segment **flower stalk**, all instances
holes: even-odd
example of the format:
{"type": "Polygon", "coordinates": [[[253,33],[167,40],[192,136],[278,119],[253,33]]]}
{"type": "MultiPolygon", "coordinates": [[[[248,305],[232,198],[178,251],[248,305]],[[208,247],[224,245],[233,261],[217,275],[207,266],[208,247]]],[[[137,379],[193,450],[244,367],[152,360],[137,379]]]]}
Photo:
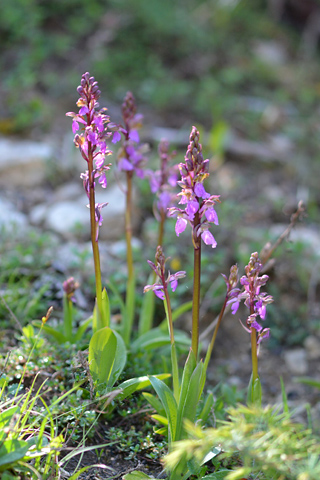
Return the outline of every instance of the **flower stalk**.
{"type": "Polygon", "coordinates": [[[77,89],[77,91],[80,96],[77,102],[79,109],[79,113],[69,112],[65,114],[73,118],[72,129],[75,135],[74,142],[87,164],[87,170],[80,175],[87,196],[89,200],[91,241],[94,263],[96,291],[96,304],[98,316],[98,329],[108,325],[108,320],[104,312],[102,294],[102,285],[100,259],[98,242],[99,228],[102,224],[103,219],[101,211],[108,203],[96,203],[95,196],[96,179],[99,179],[99,183],[103,189],[107,187],[106,171],[110,168],[111,164],[104,164],[105,157],[112,153],[107,147],[106,141],[114,134],[107,131],[107,125],[109,122],[109,116],[105,115],[106,109],[98,110],[99,106],[98,100],[101,94],[98,84],[91,75],[87,72],[82,75],[81,82],[77,89]]]}
{"type": "Polygon", "coordinates": [[[209,176],[209,159],[204,160],[202,152],[202,146],[199,142],[199,133],[195,127],[192,127],[188,147],[185,158],[185,162],[179,164],[181,179],[178,183],[182,190],[178,195],[180,198],[179,204],[185,205],[184,209],[173,207],[169,209],[170,215],[177,215],[175,230],[178,237],[185,230],[188,223],[192,226],[192,240],[194,248],[194,272],[193,295],[192,326],[192,349],[196,359],[198,355],[199,333],[200,290],[201,262],[201,239],[213,248],[217,246],[215,239],[209,230],[211,224],[219,225],[218,217],[214,207],[217,202],[220,202],[219,195],[211,195],[207,193],[203,185],[204,180],[209,176]]]}
{"type": "Polygon", "coordinates": [[[120,132],[124,137],[121,148],[118,153],[118,169],[126,173],[126,200],[125,223],[126,252],[127,268],[128,273],[126,293],[125,312],[125,317],[123,321],[122,335],[124,340],[127,345],[129,344],[134,319],[135,307],[135,276],[132,246],[132,180],[134,172],[139,178],[144,178],[144,172],[143,168],[145,161],[143,154],[143,146],[138,145],[140,141],[138,130],[141,127],[142,115],[136,113],[136,106],[134,97],[131,92],[127,92],[122,107],[122,115],[125,126],[118,126],[118,130],[117,134],[120,139],[120,132]]]}
{"type": "Polygon", "coordinates": [[[168,290],[168,285],[170,284],[172,291],[175,291],[178,283],[178,279],[185,277],[186,272],[180,271],[174,274],[170,274],[170,271],[166,276],[165,265],[167,260],[164,255],[161,246],[158,246],[157,249],[154,263],[148,260],[148,263],[158,279],[158,282],[151,285],[146,285],[144,288],[144,292],[153,291],[157,297],[163,300],[164,304],[171,346],[171,358],[172,368],[173,386],[174,396],[177,402],[178,401],[180,388],[177,356],[175,342],[171,305],[168,290]]]}

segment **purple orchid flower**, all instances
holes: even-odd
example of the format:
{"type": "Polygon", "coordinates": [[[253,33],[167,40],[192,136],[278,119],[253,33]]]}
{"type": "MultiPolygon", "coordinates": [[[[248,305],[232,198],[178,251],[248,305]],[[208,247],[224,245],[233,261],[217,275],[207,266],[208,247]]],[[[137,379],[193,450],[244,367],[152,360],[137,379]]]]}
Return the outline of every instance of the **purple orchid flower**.
{"type": "Polygon", "coordinates": [[[231,291],[228,298],[227,305],[231,305],[232,314],[236,313],[241,302],[243,299],[245,306],[249,309],[250,313],[247,319],[245,327],[240,320],[240,323],[250,334],[253,327],[257,333],[257,345],[259,345],[264,338],[268,338],[270,334],[270,329],[261,326],[258,320],[264,321],[266,317],[267,305],[273,302],[273,297],[265,292],[260,292],[261,287],[265,285],[269,278],[267,275],[259,276],[263,266],[257,252],[251,254],[250,260],[248,264],[245,268],[246,275],[241,277],[240,282],[243,287],[243,290],[238,289],[231,291]]]}
{"type": "Polygon", "coordinates": [[[118,153],[118,170],[134,173],[135,172],[139,178],[144,178],[144,165],[146,164],[147,160],[144,154],[146,153],[146,145],[139,145],[140,139],[138,130],[142,125],[142,115],[136,113],[136,106],[134,97],[131,92],[127,92],[126,96],[122,105],[122,113],[124,124],[124,126],[120,125],[111,124],[111,128],[115,128],[118,130],[114,133],[112,142],[115,143],[121,139],[121,133],[123,134],[124,138],[123,144],[118,153]]]}
{"type": "Polygon", "coordinates": [[[169,216],[177,215],[177,219],[175,229],[177,236],[185,230],[188,223],[190,224],[193,232],[193,240],[195,246],[199,237],[203,240],[205,244],[209,245],[214,249],[218,244],[209,229],[212,223],[219,226],[218,217],[214,207],[216,203],[220,202],[219,195],[210,195],[205,189],[203,182],[209,175],[208,168],[209,160],[203,160],[202,147],[199,141],[199,133],[194,126],[192,128],[188,149],[185,158],[185,163],[180,163],[179,168],[182,180],[177,183],[183,189],[178,195],[180,198],[179,204],[186,206],[182,208],[173,207],[169,209],[169,216]]]}
{"type": "MultiPolygon", "coordinates": [[[[80,97],[77,102],[79,109],[79,113],[69,112],[65,114],[73,118],[72,130],[75,135],[74,142],[88,165],[88,169],[79,176],[83,181],[83,186],[93,208],[95,203],[94,198],[95,180],[97,179],[102,188],[107,188],[107,180],[106,173],[112,164],[105,164],[105,158],[113,152],[107,148],[107,142],[113,135],[113,138],[117,137],[118,132],[109,131],[108,127],[110,120],[104,108],[99,110],[99,105],[98,100],[101,93],[94,78],[88,72],[82,75],[81,83],[77,90],[80,97]],[[89,198],[92,190],[93,197],[89,198]]],[[[96,240],[97,242],[99,227],[102,223],[101,209],[107,204],[96,204],[95,208],[96,228],[96,240]]]]}
{"type": "Polygon", "coordinates": [[[158,278],[158,282],[152,285],[146,285],[144,288],[144,293],[152,290],[159,299],[165,300],[165,293],[169,284],[173,292],[176,290],[178,284],[178,280],[186,276],[186,271],[179,271],[174,274],[170,274],[170,271],[166,277],[165,268],[165,264],[169,258],[166,259],[163,254],[161,246],[158,246],[155,258],[155,264],[149,260],[147,261],[152,269],[156,274],[158,278]]]}
{"type": "Polygon", "coordinates": [[[149,179],[151,192],[156,194],[156,200],[154,204],[154,215],[160,222],[162,215],[169,216],[168,210],[174,203],[176,196],[172,191],[174,187],[176,187],[178,179],[178,165],[170,166],[170,162],[176,154],[175,151],[169,154],[169,143],[165,140],[161,140],[158,149],[160,160],[160,169],[155,171],[150,170],[146,170],[145,174],[149,179]]]}

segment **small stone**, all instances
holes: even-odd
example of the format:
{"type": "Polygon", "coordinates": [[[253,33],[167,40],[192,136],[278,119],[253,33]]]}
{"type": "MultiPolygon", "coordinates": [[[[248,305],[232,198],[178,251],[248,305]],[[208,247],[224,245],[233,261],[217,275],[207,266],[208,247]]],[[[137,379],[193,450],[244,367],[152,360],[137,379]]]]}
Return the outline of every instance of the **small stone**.
{"type": "Polygon", "coordinates": [[[31,209],[29,213],[29,218],[30,222],[34,225],[40,225],[45,221],[47,209],[48,209],[48,205],[46,204],[38,204],[31,209]]]}
{"type": "Polygon", "coordinates": [[[53,151],[51,146],[45,143],[29,141],[23,140],[23,141],[7,139],[0,139],[0,186],[29,187],[34,187],[43,183],[46,176],[46,163],[53,157],[53,151]]]}
{"type": "Polygon", "coordinates": [[[87,208],[78,201],[63,201],[52,205],[46,213],[45,225],[50,229],[57,233],[58,233],[67,238],[71,238],[75,236],[79,236],[79,234],[87,236],[89,235],[89,212],[87,208]]]}
{"type": "Polygon", "coordinates": [[[6,233],[14,234],[15,232],[19,235],[27,230],[28,225],[27,218],[24,214],[18,211],[12,203],[4,199],[0,198],[0,231],[4,229],[6,233]]]}
{"type": "Polygon", "coordinates": [[[54,195],[54,201],[66,201],[73,200],[79,198],[82,194],[83,192],[84,197],[83,197],[85,200],[85,194],[81,180],[80,181],[80,178],[78,182],[69,182],[62,185],[55,190],[54,195]]]}
{"type": "Polygon", "coordinates": [[[287,367],[291,373],[299,375],[304,375],[308,372],[308,368],[307,355],[305,349],[299,348],[301,349],[297,349],[287,350],[284,354],[284,360],[287,367]]]}
{"type": "Polygon", "coordinates": [[[306,338],[304,342],[304,346],[307,354],[307,357],[312,360],[316,360],[320,358],[320,340],[316,337],[311,335],[306,338]]]}
{"type": "Polygon", "coordinates": [[[255,44],[254,48],[254,52],[259,59],[265,63],[274,66],[281,66],[287,59],[287,54],[286,50],[284,46],[278,42],[274,41],[260,41],[255,44]]]}
{"type": "MultiPolygon", "coordinates": [[[[112,244],[109,248],[109,253],[114,256],[119,257],[124,256],[126,252],[126,241],[124,240],[119,240],[119,241],[112,244]]],[[[142,250],[143,246],[141,241],[133,236],[132,241],[132,246],[133,250],[142,250]]]]}

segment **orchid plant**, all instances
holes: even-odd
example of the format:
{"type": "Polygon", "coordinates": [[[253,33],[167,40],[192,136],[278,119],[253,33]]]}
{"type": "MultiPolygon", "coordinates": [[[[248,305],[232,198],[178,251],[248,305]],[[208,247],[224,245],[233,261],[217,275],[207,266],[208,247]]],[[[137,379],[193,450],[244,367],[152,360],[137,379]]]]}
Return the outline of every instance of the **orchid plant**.
{"type": "MultiPolygon", "coordinates": [[[[201,259],[202,243],[215,249],[218,244],[210,229],[219,224],[216,206],[220,201],[220,195],[213,195],[207,192],[205,183],[209,175],[209,160],[203,157],[199,132],[193,125],[184,161],[173,167],[169,165],[176,152],[169,153],[169,142],[162,141],[159,147],[160,169],[155,172],[144,169],[146,162],[146,147],[140,144],[139,128],[142,124],[142,115],[137,113],[135,100],[131,92],[127,93],[122,106],[123,125],[111,123],[105,109],[99,109],[100,92],[95,78],[85,73],[78,88],[79,98],[77,103],[79,113],[66,113],[73,118],[72,129],[75,135],[74,142],[87,164],[87,169],[81,176],[86,194],[89,200],[92,250],[94,261],[96,285],[96,306],[93,318],[93,334],[89,346],[90,371],[93,379],[105,385],[107,393],[113,389],[125,365],[128,345],[134,351],[140,348],[154,348],[170,344],[171,354],[172,390],[168,384],[168,375],[150,375],[128,380],[120,385],[122,398],[137,390],[152,386],[158,397],[144,391],[144,396],[157,412],[153,417],[163,426],[157,431],[168,436],[169,453],[175,442],[185,439],[188,433],[186,425],[196,421],[202,426],[210,414],[213,403],[213,396],[209,394],[200,412],[198,406],[204,390],[207,370],[221,322],[228,306],[235,315],[242,299],[249,312],[244,328],[251,336],[252,375],[248,392],[248,404],[261,405],[261,388],[258,370],[258,355],[261,342],[270,335],[269,329],[261,326],[266,316],[266,308],[273,300],[271,296],[261,290],[268,280],[268,275],[262,275],[263,264],[257,252],[253,253],[238,286],[239,276],[237,265],[231,266],[229,276],[223,275],[226,286],[225,298],[203,361],[199,344],[199,326],[201,259]],[[109,140],[114,143],[121,141],[118,157],[118,169],[126,175],[126,187],[125,236],[126,240],[128,276],[125,301],[122,310],[122,322],[119,329],[110,329],[110,312],[108,295],[102,285],[98,242],[99,230],[103,221],[101,212],[107,203],[95,203],[96,180],[105,189],[107,185],[106,174],[112,164],[105,164],[105,158],[112,153],[106,144],[109,140]],[[150,297],[150,292],[163,301],[167,325],[152,329],[154,301],[145,304],[145,316],[139,325],[138,338],[132,339],[135,313],[135,277],[132,246],[132,229],[133,181],[135,175],[140,178],[149,178],[152,193],[156,195],[154,206],[155,215],[159,222],[158,244],[154,262],[148,261],[152,271],[151,280],[143,292],[150,297]],[[175,292],[179,280],[186,276],[186,272],[180,271],[172,274],[166,270],[167,260],[163,252],[164,223],[167,217],[176,216],[175,232],[178,237],[190,226],[193,251],[194,275],[193,281],[191,342],[187,339],[190,349],[181,373],[176,344],[186,344],[186,333],[183,337],[174,327],[176,312],[172,312],[169,291],[175,292]],[[182,190],[177,194],[172,193],[172,189],[177,184],[182,190]]],[[[66,333],[70,336],[72,329],[72,297],[77,284],[70,279],[65,285],[66,333]]],[[[171,467],[169,474],[171,480],[190,477],[191,472],[186,462],[179,462],[171,467]]],[[[140,471],[124,476],[127,480],[147,477],[140,471]]]]}
{"type": "Polygon", "coordinates": [[[202,147],[199,141],[199,131],[193,126],[190,136],[189,143],[184,163],[179,164],[181,179],[178,183],[182,190],[179,194],[180,200],[179,204],[186,206],[184,208],[170,207],[170,215],[176,215],[177,219],[175,227],[177,237],[185,230],[188,223],[190,224],[192,231],[192,241],[194,249],[194,273],[193,296],[192,323],[192,349],[196,359],[198,355],[199,331],[200,286],[201,264],[201,239],[207,244],[215,248],[218,244],[209,229],[212,223],[218,225],[218,217],[214,207],[217,202],[220,202],[219,195],[211,195],[207,193],[202,182],[209,176],[209,159],[204,160],[202,152],[202,147]]]}
{"type": "Polygon", "coordinates": [[[127,256],[127,268],[128,272],[125,309],[123,312],[122,327],[122,335],[127,346],[131,338],[133,324],[135,311],[135,276],[132,247],[132,181],[135,173],[140,178],[144,178],[144,166],[146,162],[145,151],[146,147],[139,144],[140,141],[138,129],[142,127],[142,115],[136,112],[136,105],[134,97],[132,93],[128,91],[122,105],[122,114],[124,126],[119,125],[116,134],[116,140],[121,138],[120,131],[123,136],[122,145],[118,152],[118,166],[119,170],[125,172],[126,178],[126,188],[125,192],[126,198],[125,223],[126,250],[127,256]]]}
{"type": "Polygon", "coordinates": [[[108,130],[108,124],[110,120],[105,108],[99,109],[99,105],[98,100],[101,94],[98,85],[93,76],[86,72],[82,77],[80,85],[78,86],[77,91],[80,96],[77,102],[79,113],[69,112],[65,115],[72,117],[72,130],[75,135],[74,142],[81,154],[87,165],[87,170],[80,176],[83,181],[83,186],[89,201],[91,236],[91,241],[93,254],[95,274],[96,292],[96,322],[95,329],[109,326],[110,320],[106,303],[106,292],[103,296],[102,286],[100,257],[98,240],[99,232],[99,228],[102,225],[103,219],[101,211],[108,203],[96,203],[95,198],[95,191],[96,181],[97,179],[102,188],[107,188],[107,182],[106,173],[110,168],[111,164],[105,164],[105,158],[113,152],[107,147],[107,142],[114,133],[108,130]]]}

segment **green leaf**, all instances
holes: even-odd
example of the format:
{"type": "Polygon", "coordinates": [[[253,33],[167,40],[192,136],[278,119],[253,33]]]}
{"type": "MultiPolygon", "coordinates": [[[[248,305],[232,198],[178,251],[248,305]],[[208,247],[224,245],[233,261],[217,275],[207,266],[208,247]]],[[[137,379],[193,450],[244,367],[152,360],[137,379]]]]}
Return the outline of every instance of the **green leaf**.
{"type": "Polygon", "coordinates": [[[156,428],[154,431],[156,434],[161,435],[168,437],[168,427],[163,427],[161,428],[156,428]]]}
{"type": "Polygon", "coordinates": [[[143,396],[154,409],[156,410],[158,414],[163,415],[165,414],[165,410],[162,404],[158,398],[151,394],[146,392],[143,392],[142,394],[143,396]]]}
{"type": "Polygon", "coordinates": [[[296,382],[301,383],[314,387],[318,389],[320,389],[320,381],[318,381],[312,378],[304,377],[298,377],[293,380],[296,382]]]}
{"type": "MultiPolygon", "coordinates": [[[[151,330],[137,338],[131,345],[131,350],[149,350],[163,346],[170,345],[170,339],[168,331],[164,332],[161,328],[158,327],[151,330]]],[[[183,332],[175,332],[175,344],[190,346],[190,340],[188,336],[183,332]]]]}
{"type": "Polygon", "coordinates": [[[120,375],[126,363],[126,351],[124,343],[120,335],[108,327],[105,327],[95,332],[90,341],[89,346],[89,359],[90,371],[94,379],[102,383],[107,383],[111,388],[120,375]]]}
{"type": "Polygon", "coordinates": [[[5,438],[6,434],[4,430],[5,427],[10,424],[10,422],[14,415],[20,412],[20,408],[16,405],[5,410],[0,414],[0,441],[4,436],[5,438]]]}
{"type": "Polygon", "coordinates": [[[180,392],[179,405],[184,404],[186,395],[187,395],[188,388],[191,376],[196,366],[196,361],[194,353],[190,348],[189,354],[186,360],[183,372],[181,383],[180,392]]]}
{"type": "Polygon", "coordinates": [[[229,472],[229,474],[224,477],[225,479],[226,480],[240,480],[251,473],[251,468],[247,467],[242,467],[238,468],[234,471],[229,472]]]}
{"type": "Polygon", "coordinates": [[[223,468],[216,472],[203,476],[205,477],[202,477],[202,480],[223,480],[225,479],[227,474],[231,473],[232,471],[228,469],[223,468]]]}
{"type": "Polygon", "coordinates": [[[184,402],[179,401],[178,414],[178,418],[177,422],[180,427],[179,436],[175,439],[179,440],[185,437],[185,434],[182,429],[184,420],[188,420],[194,422],[199,399],[200,382],[202,371],[204,367],[202,362],[199,362],[191,375],[187,391],[184,402]]]}
{"type": "Polygon", "coordinates": [[[148,475],[143,472],[139,471],[134,471],[123,476],[124,479],[127,480],[140,480],[153,479],[155,478],[148,475]]]}
{"type": "Polygon", "coordinates": [[[6,469],[16,462],[22,459],[26,454],[29,448],[28,442],[21,440],[16,439],[7,440],[2,443],[0,449],[0,472],[6,469]]]}
{"type": "Polygon", "coordinates": [[[281,388],[282,396],[283,406],[283,410],[285,413],[289,413],[289,408],[287,398],[287,394],[286,394],[284,382],[282,376],[280,378],[281,388]]]}
{"type": "Polygon", "coordinates": [[[198,417],[201,421],[203,425],[204,425],[208,418],[211,413],[212,408],[214,404],[214,398],[212,393],[210,392],[207,396],[203,407],[198,417]]]}
{"type": "Polygon", "coordinates": [[[158,414],[155,414],[151,415],[151,417],[152,418],[157,421],[163,425],[168,426],[168,421],[167,417],[166,417],[158,414]]]}
{"type": "MultiPolygon", "coordinates": [[[[95,452],[100,448],[104,448],[113,445],[118,442],[108,442],[108,443],[83,447],[72,449],[72,451],[70,452],[59,461],[59,467],[63,466],[65,464],[71,460],[74,457],[81,454],[85,453],[85,452],[94,450],[95,452]]],[[[114,472],[114,471],[111,467],[107,467],[104,465],[99,468],[106,468],[114,472]]]]}
{"type": "Polygon", "coordinates": [[[104,288],[102,292],[101,303],[101,311],[100,313],[97,304],[97,300],[96,300],[92,318],[92,327],[94,332],[95,332],[103,328],[111,326],[110,325],[110,304],[108,295],[106,289],[104,288]]]}
{"type": "Polygon", "coordinates": [[[105,288],[103,288],[102,293],[102,317],[103,325],[109,327],[110,325],[110,320],[111,316],[110,309],[110,303],[109,298],[107,292],[105,288]]]}
{"type": "MultiPolygon", "coordinates": [[[[115,357],[114,362],[110,376],[108,384],[108,386],[113,386],[114,384],[118,379],[122,372],[125,366],[127,359],[126,347],[124,342],[121,336],[118,332],[114,331],[113,332],[117,339],[117,344],[115,357]]],[[[110,327],[105,327],[108,328],[110,327]]]]}
{"type": "MultiPolygon", "coordinates": [[[[43,325],[43,331],[54,338],[59,344],[62,344],[66,342],[68,340],[67,339],[63,333],[48,325],[43,325]]],[[[41,322],[33,322],[35,326],[42,328],[41,327],[41,322]]]]}
{"type": "MultiPolygon", "coordinates": [[[[151,384],[150,380],[148,376],[140,376],[142,377],[138,377],[127,380],[121,383],[117,388],[122,389],[122,393],[120,394],[119,394],[118,398],[122,400],[130,395],[135,392],[143,389],[151,385],[151,384]]],[[[154,376],[158,378],[159,379],[163,379],[170,378],[171,374],[159,374],[154,376]]],[[[151,395],[149,394],[143,393],[143,395],[151,395]]],[[[159,401],[160,405],[162,404],[159,401]]]]}
{"type": "Polygon", "coordinates": [[[126,290],[126,297],[125,314],[122,320],[122,335],[126,345],[129,345],[130,340],[132,331],[132,328],[135,310],[135,279],[134,275],[130,278],[128,278],[126,290]]]}
{"type": "Polygon", "coordinates": [[[63,330],[66,340],[71,342],[72,344],[72,336],[73,316],[73,308],[72,301],[68,299],[68,297],[66,293],[64,293],[63,298],[63,330]]]}
{"type": "Polygon", "coordinates": [[[169,443],[174,442],[176,438],[177,422],[177,404],[175,400],[172,392],[166,384],[160,380],[153,376],[150,376],[150,381],[158,396],[165,410],[168,419],[169,425],[169,443]]]}
{"type": "Polygon", "coordinates": [[[108,326],[95,332],[92,337],[89,344],[89,365],[91,374],[94,380],[98,380],[102,383],[103,382],[108,383],[112,369],[116,353],[117,343],[117,338],[114,333],[108,326]]]}
{"type": "Polygon", "coordinates": [[[251,376],[248,388],[247,402],[248,406],[252,405],[261,406],[262,400],[262,394],[261,383],[259,377],[256,378],[254,384],[252,381],[252,374],[251,376]]]}

